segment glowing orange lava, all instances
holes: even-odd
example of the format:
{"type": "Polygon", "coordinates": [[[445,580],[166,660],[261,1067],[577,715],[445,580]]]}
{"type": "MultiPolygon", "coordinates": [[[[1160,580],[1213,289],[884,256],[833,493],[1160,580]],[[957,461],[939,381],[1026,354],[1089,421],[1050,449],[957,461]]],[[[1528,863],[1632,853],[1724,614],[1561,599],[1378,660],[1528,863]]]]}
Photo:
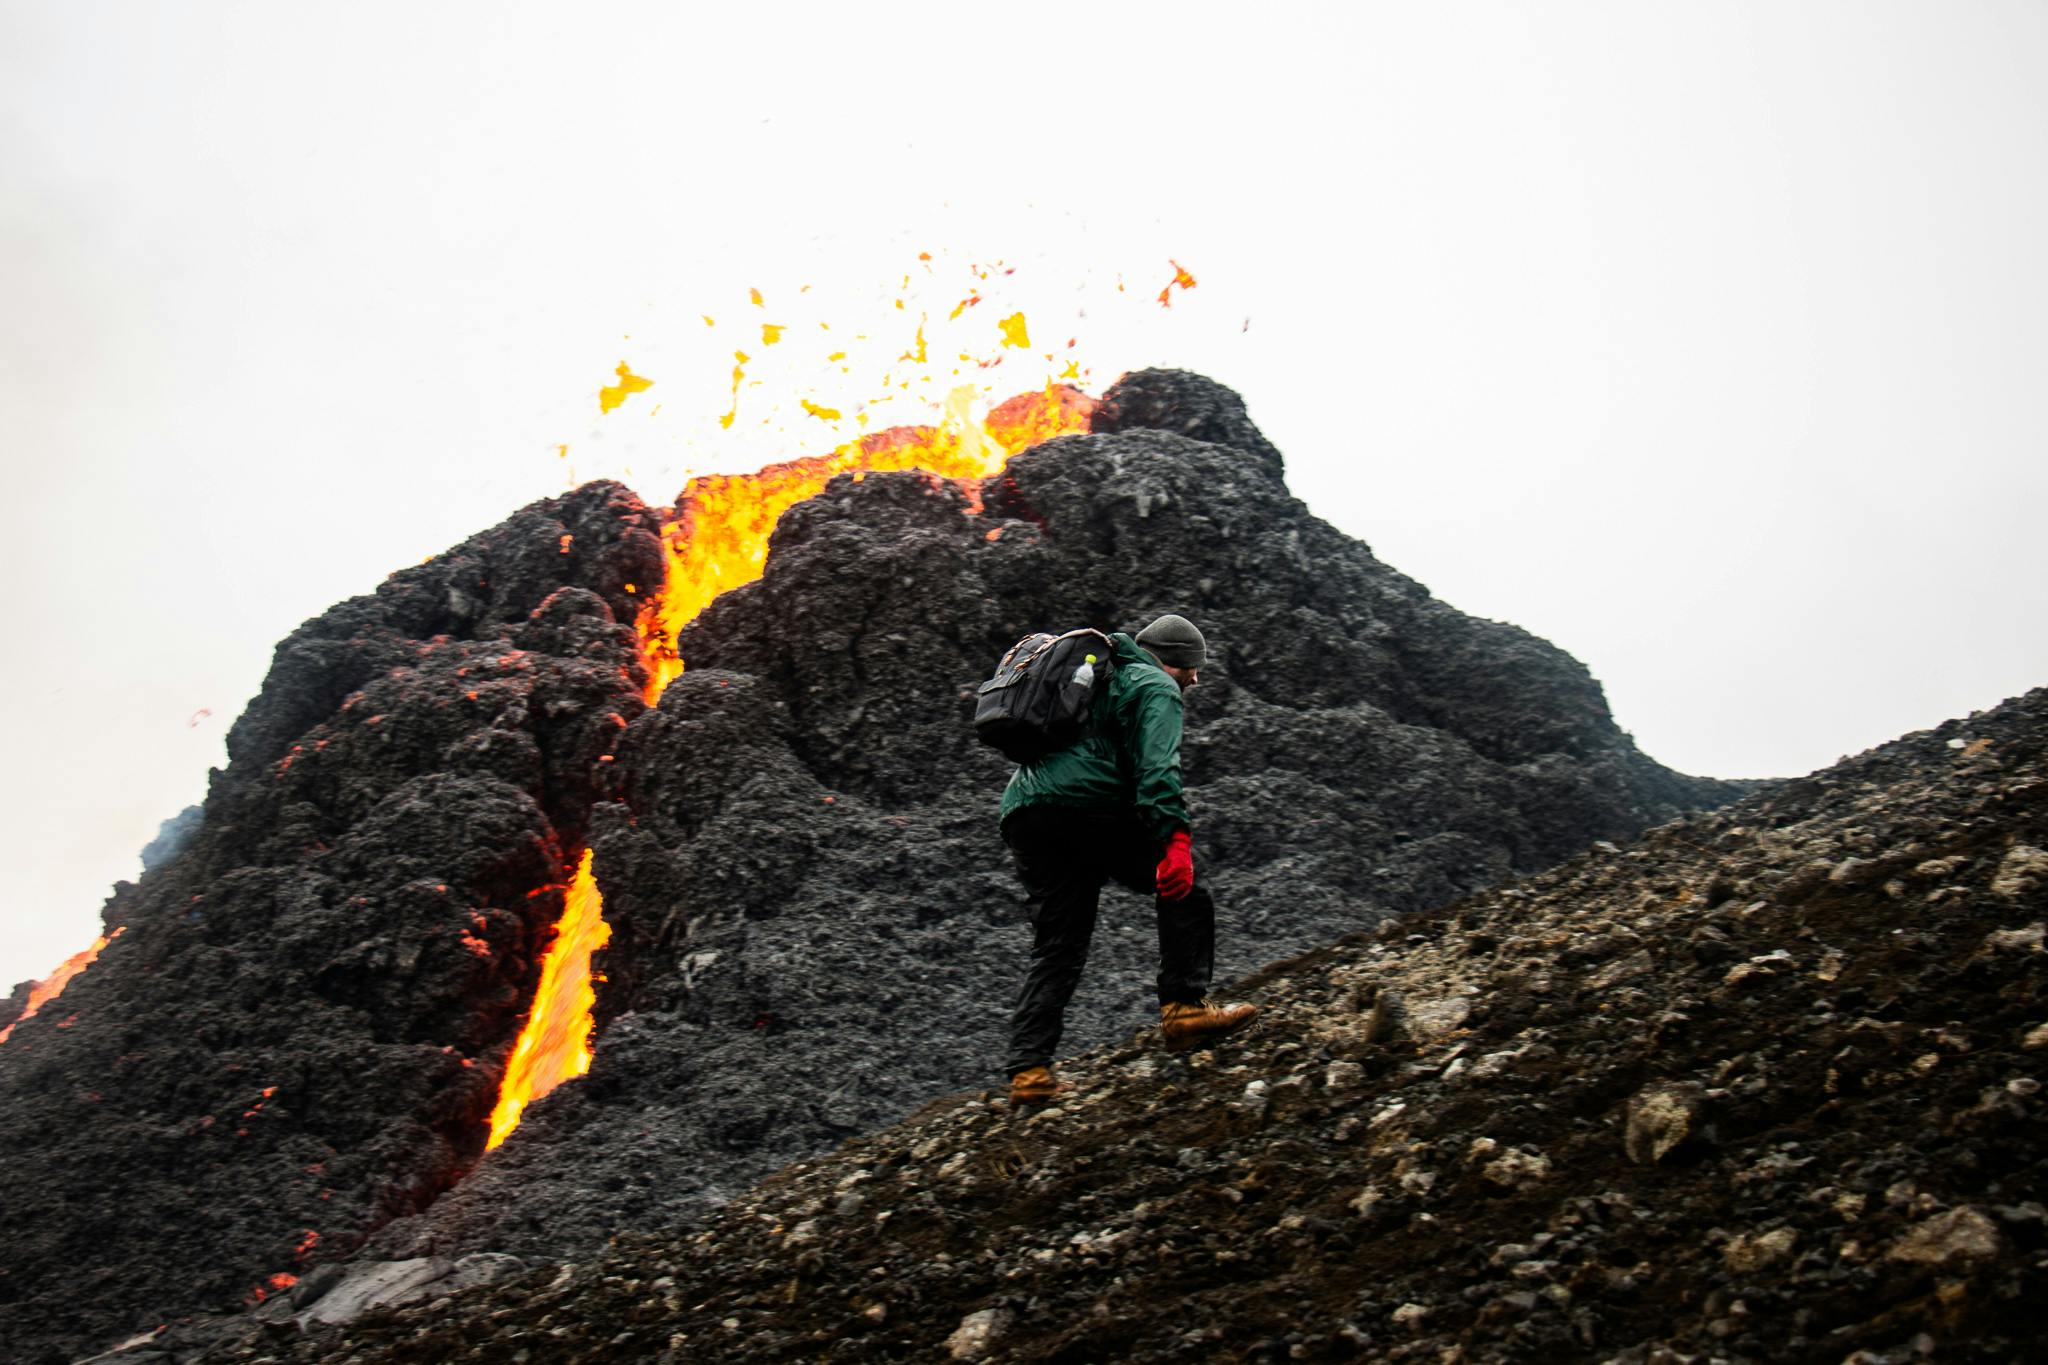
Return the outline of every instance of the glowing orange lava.
{"type": "Polygon", "coordinates": [[[862,437],[825,454],[772,465],[752,474],[703,476],[690,481],[663,538],[668,553],[666,586],[641,612],[638,628],[650,677],[644,698],[651,706],[684,667],[673,641],[721,593],[761,577],[775,521],[793,504],[818,494],[836,474],[918,469],[960,482],[978,512],[980,481],[1001,471],[1012,455],[1055,435],[1085,431],[1094,402],[1075,389],[1049,384],[1043,392],[1018,395],[977,421],[970,412],[975,389],[964,385],[949,396],[942,425],[893,428],[862,437]]]}
{"type": "Polygon", "coordinates": [[[610,928],[602,918],[602,902],[591,869],[592,853],[586,848],[567,893],[564,913],[543,963],[541,980],[532,1009],[515,1045],[492,1119],[487,1149],[495,1148],[518,1125],[525,1106],[565,1080],[587,1073],[593,1058],[589,1043],[595,997],[590,974],[590,956],[610,939],[610,928]]]}
{"type": "Polygon", "coordinates": [[[1041,392],[1019,394],[992,409],[985,420],[987,432],[1010,454],[1014,455],[1057,436],[1086,433],[1096,402],[1078,389],[1049,382],[1041,392]]]}
{"type": "Polygon", "coordinates": [[[34,1016],[47,1004],[61,995],[68,983],[93,962],[104,947],[123,932],[125,928],[116,928],[112,934],[99,936],[92,945],[69,958],[48,977],[32,986],[27,1003],[21,1015],[12,1023],[0,1030],[0,1043],[4,1043],[18,1024],[34,1016]]]}

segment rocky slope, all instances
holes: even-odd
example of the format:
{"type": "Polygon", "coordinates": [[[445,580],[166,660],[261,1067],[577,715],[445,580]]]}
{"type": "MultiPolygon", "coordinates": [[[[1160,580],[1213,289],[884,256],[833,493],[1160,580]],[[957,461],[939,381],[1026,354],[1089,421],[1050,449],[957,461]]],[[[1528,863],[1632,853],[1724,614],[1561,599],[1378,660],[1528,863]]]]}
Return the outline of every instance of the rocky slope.
{"type": "Polygon", "coordinates": [[[906,1123],[787,1168],[702,1222],[665,1227],[653,1216],[593,1258],[539,1265],[484,1288],[416,1287],[412,1306],[369,1312],[348,1328],[316,1324],[317,1295],[158,1340],[155,1357],[296,1361],[1277,1360],[1884,1362],[2039,1360],[2038,1306],[2048,1294],[2048,1172],[2040,1075],[2048,1056],[2048,689],[1902,740],[1724,810],[1662,825],[1628,848],[1601,846],[1546,872],[1262,969],[1242,985],[1266,1010],[1259,1030],[1192,1055],[1161,1052],[1150,1029],[1074,1061],[1075,1094],[1057,1106],[1018,1114],[981,1092],[939,1098],[906,1123]]]}
{"type": "MultiPolygon", "coordinates": [[[[1229,391],[1191,375],[1147,371],[1104,395],[1091,436],[1060,438],[1016,459],[977,508],[955,484],[907,473],[843,478],[781,519],[763,580],[722,597],[679,641],[690,669],[649,709],[630,622],[662,572],[661,511],[608,483],[545,502],[309,623],[281,645],[264,690],[236,724],[197,831],[179,855],[116,894],[106,918],[124,931],[55,1006],[0,1045],[0,1154],[14,1191],[0,1236],[0,1356],[56,1360],[195,1309],[229,1307],[337,1260],[483,1253],[572,1256],[647,1222],[671,1223],[737,1193],[765,1173],[989,1075],[1027,934],[992,815],[1008,767],[970,738],[971,689],[1018,634],[1049,626],[1134,627],[1169,609],[1201,622],[1218,656],[1190,701],[1187,753],[1199,865],[1220,899],[1225,977],[1728,798],[1736,787],[1672,774],[1634,750],[1583,667],[1526,631],[1461,615],[1311,515],[1286,493],[1279,458],[1229,391]],[[595,1068],[534,1107],[506,1145],[483,1157],[484,1120],[560,906],[567,866],[589,846],[614,939],[601,960],[595,1068]]],[[[1069,1037],[1076,1048],[1120,1036],[1151,1012],[1148,909],[1113,899],[1069,1037]]]]}

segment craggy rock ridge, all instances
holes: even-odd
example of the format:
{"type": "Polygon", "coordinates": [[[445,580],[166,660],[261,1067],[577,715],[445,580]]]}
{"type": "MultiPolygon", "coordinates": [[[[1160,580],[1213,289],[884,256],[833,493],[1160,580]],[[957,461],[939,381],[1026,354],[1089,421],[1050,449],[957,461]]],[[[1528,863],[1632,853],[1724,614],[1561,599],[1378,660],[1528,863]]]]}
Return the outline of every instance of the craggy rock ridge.
{"type": "MultiPolygon", "coordinates": [[[[471,1254],[578,1255],[623,1230],[668,1224],[730,1197],[764,1174],[989,1075],[1027,934],[992,814],[1008,766],[970,737],[971,689],[1018,634],[1048,626],[1134,627],[1168,609],[1200,621],[1218,656],[1190,700],[1187,758],[1199,866],[1222,904],[1223,975],[1458,896],[1734,795],[1739,785],[1677,776],[1635,751],[1582,665],[1524,631],[1456,613],[1289,498],[1276,453],[1227,390],[1192,375],[1153,370],[1104,395],[1097,434],[1049,441],[984,488],[979,511],[954,484],[909,473],[843,478],[781,519],[764,579],[719,600],[679,642],[690,669],[648,710],[630,622],[662,572],[661,513],[610,483],[549,500],[308,624],[282,644],[184,851],[109,902],[107,922],[126,930],[58,1002],[0,1046],[0,1156],[16,1191],[0,1240],[0,1356],[57,1360],[196,1310],[226,1308],[341,1260],[471,1254]],[[614,939],[601,958],[595,1068],[539,1103],[503,1147],[483,1158],[484,1123],[577,853],[590,846],[614,939]]],[[[1075,1048],[1122,1036],[1151,1013],[1148,909],[1114,896],[1068,1037],[1075,1048]]]]}
{"type": "Polygon", "coordinates": [[[700,1224],[623,1233],[599,1256],[359,1318],[350,1329],[300,1324],[319,1300],[162,1340],[160,1358],[301,1361],[1287,1360],[1855,1362],[2041,1360],[2039,1306],[2048,1296],[2048,1161],[2040,1141],[2048,1044],[2048,688],[1714,812],[1663,825],[1626,849],[1605,844],[1544,873],[1266,968],[1241,984],[1266,1010],[1260,1029],[1193,1055],[1161,1052],[1150,1030],[1067,1067],[1078,1088],[1063,1104],[1018,1115],[980,1093],[939,1098],[906,1123],[783,1170],[700,1224]]]}

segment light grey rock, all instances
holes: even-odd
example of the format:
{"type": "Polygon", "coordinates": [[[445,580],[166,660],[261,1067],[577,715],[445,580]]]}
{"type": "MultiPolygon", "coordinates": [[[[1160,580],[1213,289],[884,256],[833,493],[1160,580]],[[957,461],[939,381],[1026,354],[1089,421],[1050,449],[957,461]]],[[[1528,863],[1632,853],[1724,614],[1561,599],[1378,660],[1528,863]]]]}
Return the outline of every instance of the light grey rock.
{"type": "Polygon", "coordinates": [[[398,1305],[424,1297],[429,1287],[453,1274],[455,1262],[441,1257],[422,1257],[395,1261],[375,1262],[349,1267],[346,1277],[320,1297],[304,1317],[328,1324],[347,1323],[372,1308],[398,1305]]]}
{"type": "Polygon", "coordinates": [[[1934,1216],[1915,1226],[1886,1253],[1888,1259],[1912,1264],[1946,1266],[1990,1259],[1999,1254],[2004,1241],[1990,1217],[1973,1208],[1959,1207],[1934,1216]]]}
{"type": "Polygon", "coordinates": [[[1655,1164],[1690,1137],[1700,1114],[1701,1102],[1699,1087],[1691,1083],[1648,1088],[1631,1100],[1628,1107],[1624,1143],[1629,1158],[1640,1164],[1655,1164]]]}
{"type": "Polygon", "coordinates": [[[1411,1170],[1399,1176],[1398,1183],[1405,1192],[1417,1195],[1427,1194],[1434,1186],[1438,1179],[1437,1173],[1425,1170],[1411,1170]]]}
{"type": "Polygon", "coordinates": [[[1482,1175],[1491,1182],[1510,1189],[1519,1188],[1547,1178],[1551,1175],[1551,1161],[1539,1152],[1521,1148],[1510,1148],[1482,1167],[1482,1175]]]}
{"type": "Polygon", "coordinates": [[[2007,852],[1992,880],[1991,887],[1993,893],[2006,898],[2017,898],[2048,883],[2048,851],[2029,845],[2016,845],[2007,852]]]}
{"type": "Polygon", "coordinates": [[[1730,1271],[1739,1274],[1750,1274],[1780,1264],[1791,1256],[1797,1245],[1797,1232],[1791,1228],[1780,1228],[1756,1234],[1735,1237],[1722,1249],[1723,1262],[1730,1271]]]}
{"type": "Polygon", "coordinates": [[[2043,951],[2044,938],[2048,938],[2048,922],[2037,922],[2023,928],[1993,932],[1986,937],[1984,944],[1986,949],[1994,951],[2035,952],[2043,951]]]}
{"type": "Polygon", "coordinates": [[[1655,970],[1655,962],[1647,949],[1640,949],[1636,953],[1607,964],[1587,979],[1586,986],[1594,990],[1605,990],[1624,981],[1647,975],[1655,970]]]}
{"type": "Polygon", "coordinates": [[[1490,1080],[1504,1074],[1517,1058],[1522,1055],[1523,1049],[1517,1048],[1485,1054],[1473,1063],[1468,1073],[1473,1080],[1490,1080]]]}
{"type": "Polygon", "coordinates": [[[1430,1041],[1444,1037],[1463,1025],[1471,1012],[1471,1001],[1463,995],[1450,995],[1419,1001],[1411,1001],[1406,1008],[1408,1033],[1418,1041],[1430,1041]]]}
{"type": "Polygon", "coordinates": [[[955,1360],[976,1361],[985,1358],[1013,1324],[1015,1316],[1006,1310],[991,1308],[972,1313],[963,1318],[959,1326],[947,1339],[946,1344],[950,1357],[955,1360]]]}
{"type": "Polygon", "coordinates": [[[526,1263],[518,1257],[496,1253],[476,1253],[453,1260],[436,1256],[344,1266],[340,1279],[314,1300],[310,1308],[296,1316],[302,1322],[345,1323],[374,1308],[393,1308],[504,1279],[525,1269],[526,1263]]]}

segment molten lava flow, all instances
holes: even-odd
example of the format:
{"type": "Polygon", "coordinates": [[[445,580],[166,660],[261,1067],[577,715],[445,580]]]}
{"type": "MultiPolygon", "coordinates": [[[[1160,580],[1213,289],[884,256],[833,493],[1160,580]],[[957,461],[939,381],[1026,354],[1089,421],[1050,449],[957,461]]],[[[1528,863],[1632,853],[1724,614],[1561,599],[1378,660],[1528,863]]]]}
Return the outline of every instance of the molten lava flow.
{"type": "Polygon", "coordinates": [[[125,928],[116,928],[112,934],[99,936],[92,945],[69,958],[47,978],[33,985],[23,1012],[14,1022],[0,1029],[0,1043],[4,1043],[18,1024],[36,1015],[42,1007],[62,994],[69,982],[93,962],[104,947],[123,932],[125,928]]]}
{"type": "Polygon", "coordinates": [[[765,565],[769,537],[780,515],[791,506],[822,491],[831,478],[841,473],[920,469],[960,482],[978,512],[980,481],[1001,471],[1011,456],[1052,436],[1085,431],[1093,402],[1077,390],[1049,383],[1043,392],[1020,395],[992,410],[985,422],[974,420],[970,410],[975,390],[965,385],[949,395],[942,425],[893,428],[862,437],[827,454],[772,465],[752,474],[707,476],[693,479],[684,491],[676,518],[664,528],[668,556],[665,588],[643,611],[637,624],[650,677],[645,698],[651,706],[684,666],[673,645],[678,633],[723,592],[759,578],[765,565]]]}
{"type": "Polygon", "coordinates": [[[551,1091],[560,1082],[587,1073],[593,1057],[589,1045],[595,996],[590,977],[590,957],[610,938],[610,929],[602,917],[602,902],[591,870],[592,854],[587,848],[567,892],[565,910],[544,960],[540,985],[526,1024],[515,1045],[492,1119],[487,1149],[495,1148],[518,1124],[525,1105],[551,1091]]]}

